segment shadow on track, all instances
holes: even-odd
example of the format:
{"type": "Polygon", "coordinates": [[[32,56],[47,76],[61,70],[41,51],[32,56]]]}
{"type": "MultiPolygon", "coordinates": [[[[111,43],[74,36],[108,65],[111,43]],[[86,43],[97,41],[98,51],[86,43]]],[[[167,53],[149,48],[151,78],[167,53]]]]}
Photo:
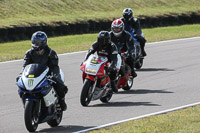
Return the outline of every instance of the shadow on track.
{"type": "Polygon", "coordinates": [[[45,129],[39,130],[41,131],[36,131],[36,133],[42,133],[46,132],[53,133],[69,133],[78,131],[90,128],[93,128],[91,127],[87,127],[72,125],[65,125],[67,126],[63,125],[62,125],[55,127],[50,127],[45,129]]]}
{"type": "Polygon", "coordinates": [[[130,90],[124,91],[120,91],[116,94],[143,94],[156,93],[174,93],[174,92],[163,90],[151,90],[143,89],[140,89],[136,90],[130,90]]]}
{"type": "Polygon", "coordinates": [[[174,69],[162,68],[143,68],[141,69],[135,70],[139,72],[139,71],[146,72],[159,71],[176,71],[174,69]]]}
{"type": "Polygon", "coordinates": [[[126,107],[130,106],[128,107],[133,106],[162,106],[158,104],[153,104],[150,102],[125,102],[121,101],[123,102],[113,102],[102,104],[104,103],[100,104],[96,104],[89,107],[125,107],[128,106],[126,107]]]}

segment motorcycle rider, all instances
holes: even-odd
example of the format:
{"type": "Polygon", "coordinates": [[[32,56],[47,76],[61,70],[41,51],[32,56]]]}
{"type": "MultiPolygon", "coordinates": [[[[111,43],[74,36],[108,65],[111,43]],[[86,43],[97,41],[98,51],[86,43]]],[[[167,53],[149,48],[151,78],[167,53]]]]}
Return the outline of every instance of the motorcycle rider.
{"type": "Polygon", "coordinates": [[[118,92],[118,90],[116,86],[115,81],[117,74],[117,68],[116,70],[117,62],[117,55],[118,53],[117,48],[114,43],[111,42],[111,38],[109,32],[107,31],[100,31],[97,38],[97,42],[96,40],[92,45],[92,46],[86,55],[85,60],[87,60],[90,55],[95,53],[96,51],[97,53],[97,54],[101,56],[105,56],[107,57],[109,62],[111,63],[109,67],[108,68],[108,69],[110,73],[109,78],[110,76],[111,81],[111,85],[113,92],[118,92]]]}
{"type": "Polygon", "coordinates": [[[134,77],[133,78],[137,77],[137,75],[134,68],[134,63],[135,57],[133,55],[134,51],[134,47],[133,43],[134,45],[133,39],[129,32],[125,31],[124,28],[124,24],[122,20],[121,19],[117,19],[113,21],[111,25],[111,30],[110,34],[111,36],[111,40],[118,48],[118,50],[121,46],[122,48],[120,49],[126,53],[128,53],[129,57],[128,58],[127,63],[130,67],[132,71],[132,74],[130,74],[134,77]]]}
{"type": "MultiPolygon", "coordinates": [[[[59,103],[61,107],[61,108],[64,112],[67,108],[67,106],[65,102],[65,94],[66,94],[68,90],[67,86],[65,86],[64,82],[61,80],[60,71],[58,64],[58,57],[55,51],[48,47],[47,42],[47,36],[44,32],[40,31],[38,31],[33,34],[31,39],[32,45],[32,49],[29,49],[26,53],[24,57],[23,71],[25,67],[30,64],[35,63],[46,65],[49,67],[50,71],[51,74],[53,75],[52,80],[53,80],[57,83],[53,84],[53,85],[58,95],[59,99],[59,103]]],[[[18,80],[20,76],[18,76],[17,79],[18,80]]]]}
{"type": "Polygon", "coordinates": [[[145,39],[141,29],[139,20],[138,19],[133,17],[133,12],[131,8],[125,8],[123,11],[123,17],[120,19],[124,22],[125,28],[125,30],[129,32],[129,33],[133,32],[129,30],[132,29],[134,29],[136,34],[136,40],[137,38],[140,43],[142,55],[145,56],[147,55],[144,49],[145,45],[146,39],[145,39]]]}

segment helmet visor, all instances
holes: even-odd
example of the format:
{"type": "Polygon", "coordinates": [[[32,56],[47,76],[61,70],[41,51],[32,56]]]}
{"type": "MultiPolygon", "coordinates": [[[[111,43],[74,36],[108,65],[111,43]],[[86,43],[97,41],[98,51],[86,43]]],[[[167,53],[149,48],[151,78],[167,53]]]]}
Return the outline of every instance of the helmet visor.
{"type": "Polygon", "coordinates": [[[123,30],[122,27],[113,27],[112,30],[113,28],[113,32],[118,33],[119,33],[123,30]]]}
{"type": "Polygon", "coordinates": [[[126,19],[132,18],[131,17],[131,15],[133,14],[125,14],[122,16],[126,19]]]}
{"type": "Polygon", "coordinates": [[[102,46],[107,46],[105,45],[109,44],[110,41],[109,38],[98,38],[98,43],[102,46]]]}

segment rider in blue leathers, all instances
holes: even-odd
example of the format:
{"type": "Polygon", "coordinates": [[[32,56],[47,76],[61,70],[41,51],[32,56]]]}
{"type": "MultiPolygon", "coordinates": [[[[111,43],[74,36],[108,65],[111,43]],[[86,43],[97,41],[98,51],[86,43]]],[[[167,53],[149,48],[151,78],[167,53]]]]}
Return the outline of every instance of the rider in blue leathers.
{"type": "Polygon", "coordinates": [[[129,33],[133,34],[132,31],[134,30],[135,32],[134,33],[135,38],[138,39],[138,40],[140,43],[142,55],[145,56],[147,55],[144,49],[146,41],[146,39],[145,39],[141,29],[139,20],[138,19],[133,17],[133,12],[131,8],[125,8],[123,11],[123,17],[121,19],[123,22],[125,26],[124,30],[128,31],[129,33]]]}

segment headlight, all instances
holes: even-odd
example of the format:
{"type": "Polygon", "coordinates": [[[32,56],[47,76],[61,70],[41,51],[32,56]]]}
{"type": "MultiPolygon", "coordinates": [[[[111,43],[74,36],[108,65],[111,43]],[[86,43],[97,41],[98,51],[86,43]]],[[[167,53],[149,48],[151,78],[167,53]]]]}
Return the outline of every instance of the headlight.
{"type": "Polygon", "coordinates": [[[86,72],[96,74],[97,71],[95,69],[91,69],[87,68],[86,71],[86,72]]]}

